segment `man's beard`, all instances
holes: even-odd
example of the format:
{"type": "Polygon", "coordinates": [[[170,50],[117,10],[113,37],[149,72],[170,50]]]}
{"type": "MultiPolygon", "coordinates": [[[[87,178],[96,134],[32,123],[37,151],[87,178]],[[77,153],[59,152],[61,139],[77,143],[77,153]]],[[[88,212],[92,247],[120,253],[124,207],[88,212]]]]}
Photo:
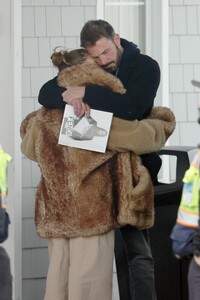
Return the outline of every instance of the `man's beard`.
{"type": "Polygon", "coordinates": [[[117,47],[117,46],[116,44],[117,54],[116,61],[112,61],[102,66],[102,68],[106,71],[110,73],[112,73],[116,72],[119,66],[122,54],[121,50],[117,47]]]}

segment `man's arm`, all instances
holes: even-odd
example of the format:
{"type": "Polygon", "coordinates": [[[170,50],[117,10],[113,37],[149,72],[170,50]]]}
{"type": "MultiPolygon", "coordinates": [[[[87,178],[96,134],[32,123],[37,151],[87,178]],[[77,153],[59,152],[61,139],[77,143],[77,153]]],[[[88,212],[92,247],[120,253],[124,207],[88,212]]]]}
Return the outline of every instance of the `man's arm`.
{"type": "Polygon", "coordinates": [[[115,93],[110,90],[103,87],[95,86],[86,86],[84,101],[86,103],[92,108],[93,108],[110,112],[113,112],[115,117],[129,120],[140,119],[146,118],[149,114],[153,106],[154,101],[156,94],[160,81],[160,69],[158,63],[154,60],[148,57],[143,57],[143,61],[136,71],[133,70],[131,74],[124,74],[125,72],[118,78],[124,83],[126,90],[126,94],[122,95],[115,93]]]}
{"type": "MultiPolygon", "coordinates": [[[[137,72],[132,71],[132,74],[124,74],[118,78],[123,82],[126,83],[125,87],[127,91],[126,94],[122,95],[114,92],[109,89],[95,85],[86,86],[84,98],[84,102],[88,104],[92,108],[109,112],[113,112],[114,116],[120,118],[130,120],[147,118],[146,117],[150,114],[156,94],[160,80],[160,70],[157,62],[149,58],[145,58],[142,63],[137,72]]],[[[64,88],[60,88],[57,84],[56,77],[46,83],[41,89],[39,95],[39,103],[48,108],[65,108],[65,102],[63,101],[62,94],[64,91],[68,92],[64,88]]]]}
{"type": "Polygon", "coordinates": [[[54,78],[45,83],[39,91],[38,102],[46,108],[54,109],[56,108],[60,109],[64,109],[66,103],[63,100],[62,94],[66,89],[62,87],[59,87],[57,83],[57,77],[54,77],[54,78]]]}

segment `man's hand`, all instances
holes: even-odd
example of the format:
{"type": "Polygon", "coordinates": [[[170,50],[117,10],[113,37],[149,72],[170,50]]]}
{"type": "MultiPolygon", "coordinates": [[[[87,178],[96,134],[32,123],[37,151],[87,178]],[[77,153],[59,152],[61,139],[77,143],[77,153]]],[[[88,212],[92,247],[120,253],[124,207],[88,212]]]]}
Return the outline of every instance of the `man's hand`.
{"type": "Polygon", "coordinates": [[[71,104],[72,100],[77,99],[83,99],[85,94],[85,87],[83,86],[76,86],[74,87],[69,87],[62,93],[63,101],[64,101],[69,104],[71,104]]]}

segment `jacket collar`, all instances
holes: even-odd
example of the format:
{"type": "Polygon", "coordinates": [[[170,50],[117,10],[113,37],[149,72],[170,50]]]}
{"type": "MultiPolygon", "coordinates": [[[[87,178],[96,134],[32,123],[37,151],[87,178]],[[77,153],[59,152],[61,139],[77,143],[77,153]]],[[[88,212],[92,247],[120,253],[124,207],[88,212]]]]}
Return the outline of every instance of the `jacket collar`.
{"type": "Polygon", "coordinates": [[[123,48],[124,49],[121,60],[121,65],[131,66],[132,67],[136,62],[136,61],[140,54],[140,50],[137,45],[124,39],[121,39],[121,45],[123,48]]]}

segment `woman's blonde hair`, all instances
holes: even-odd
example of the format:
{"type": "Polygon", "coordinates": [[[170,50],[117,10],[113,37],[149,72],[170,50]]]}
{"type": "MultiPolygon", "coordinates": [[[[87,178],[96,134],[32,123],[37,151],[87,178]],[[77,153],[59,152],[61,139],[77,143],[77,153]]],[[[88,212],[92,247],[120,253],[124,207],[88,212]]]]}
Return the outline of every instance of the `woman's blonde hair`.
{"type": "Polygon", "coordinates": [[[63,69],[74,65],[81,64],[85,61],[88,55],[85,49],[77,49],[69,51],[65,50],[63,50],[57,51],[58,48],[55,48],[53,54],[52,52],[51,58],[53,65],[58,68],[59,72],[60,71],[63,69]]]}

